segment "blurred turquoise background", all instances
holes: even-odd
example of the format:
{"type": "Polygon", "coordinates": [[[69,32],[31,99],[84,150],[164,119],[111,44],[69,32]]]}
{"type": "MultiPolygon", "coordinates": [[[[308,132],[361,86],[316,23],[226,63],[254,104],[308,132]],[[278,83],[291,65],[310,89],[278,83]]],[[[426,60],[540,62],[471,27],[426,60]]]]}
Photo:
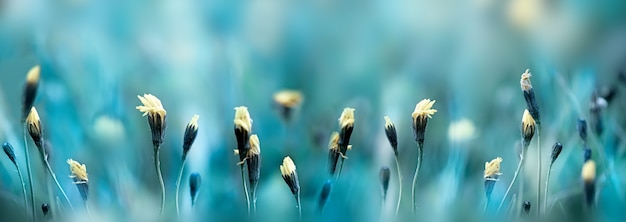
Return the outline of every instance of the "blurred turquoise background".
{"type": "MultiPolygon", "coordinates": [[[[378,173],[381,166],[391,167],[391,182],[383,218],[393,218],[398,190],[393,152],[384,135],[384,115],[389,115],[398,129],[400,160],[404,186],[401,215],[411,216],[411,181],[417,157],[411,129],[411,117],[415,104],[426,97],[437,101],[433,107],[438,110],[427,126],[424,159],[418,182],[418,218],[439,221],[478,220],[485,199],[483,181],[484,162],[501,156],[504,161],[488,212],[494,212],[517,166],[521,116],[526,106],[519,85],[520,75],[529,67],[542,116],[541,142],[544,180],[552,145],[561,141],[565,149],[553,167],[549,194],[552,202],[561,201],[565,214],[575,218],[583,210],[580,171],[583,162],[582,145],[575,127],[579,118],[590,119],[589,104],[594,92],[603,97],[616,92],[601,115],[605,129],[590,142],[598,168],[598,219],[609,220],[624,218],[626,178],[623,173],[626,132],[624,77],[618,74],[626,69],[626,1],[556,0],[381,1],[335,1],[139,0],[133,1],[111,0],[0,0],[0,141],[13,143],[22,170],[26,173],[21,128],[19,123],[22,89],[27,71],[36,64],[41,66],[41,85],[36,103],[51,150],[51,165],[78,212],[70,216],[76,221],[85,217],[78,190],[72,182],[66,161],[69,157],[87,165],[90,181],[90,207],[95,221],[170,221],[175,219],[174,188],[181,162],[184,127],[194,114],[199,114],[199,133],[186,166],[184,177],[199,171],[203,181],[194,213],[191,209],[187,178],[181,187],[181,220],[216,221],[242,221],[245,217],[245,205],[234,147],[233,119],[235,106],[247,106],[253,119],[253,132],[259,135],[262,152],[261,178],[258,189],[259,221],[295,221],[295,203],[278,170],[283,157],[290,154],[296,165],[301,182],[303,215],[313,221],[376,221],[380,218],[381,198],[378,173]],[[356,119],[352,143],[341,177],[334,184],[324,215],[316,214],[317,197],[327,177],[327,142],[344,107],[354,107],[356,119]],[[150,133],[146,119],[135,108],[144,92],[159,97],[168,113],[168,128],[160,156],[167,190],[166,219],[159,219],[160,190],[153,167],[150,133]],[[280,117],[271,96],[282,89],[301,90],[305,98],[292,123],[286,124],[280,117]]],[[[12,221],[24,220],[20,180],[9,159],[0,157],[0,217],[12,221]]],[[[531,146],[525,173],[528,201],[536,197],[536,137],[531,146]]],[[[42,165],[33,162],[38,205],[48,201],[42,165]]],[[[552,216],[567,219],[556,206],[552,216]]]]}

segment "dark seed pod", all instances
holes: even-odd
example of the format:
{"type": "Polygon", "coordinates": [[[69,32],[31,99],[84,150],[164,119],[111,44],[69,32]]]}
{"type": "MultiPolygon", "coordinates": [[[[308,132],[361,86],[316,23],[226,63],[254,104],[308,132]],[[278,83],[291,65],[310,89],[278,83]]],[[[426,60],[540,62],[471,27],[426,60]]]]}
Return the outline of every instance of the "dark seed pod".
{"type": "Polygon", "coordinates": [[[318,203],[318,208],[319,212],[322,212],[328,200],[331,190],[332,186],[332,182],[331,180],[327,180],[324,184],[320,193],[318,203]]]}
{"type": "Polygon", "coordinates": [[[25,120],[30,111],[34,104],[39,86],[40,74],[40,66],[36,66],[31,68],[28,73],[26,78],[26,82],[24,86],[22,102],[22,120],[25,120]]]}
{"type": "Polygon", "coordinates": [[[585,119],[579,119],[578,122],[577,127],[580,138],[585,142],[587,141],[587,135],[588,137],[587,130],[587,123],[585,119]]]}
{"type": "Polygon", "coordinates": [[[390,170],[388,167],[384,166],[380,169],[379,177],[381,185],[382,195],[383,193],[383,199],[386,199],[387,191],[389,186],[390,174],[390,170]]]}
{"type": "Polygon", "coordinates": [[[252,120],[248,111],[247,107],[243,106],[235,108],[234,130],[236,138],[237,144],[237,151],[240,158],[242,164],[247,155],[248,151],[250,148],[249,143],[249,139],[251,132],[252,124],[252,120]]]}
{"type": "Polygon", "coordinates": [[[195,172],[191,174],[189,178],[190,193],[192,204],[192,206],[195,205],[196,199],[197,198],[199,189],[201,185],[201,177],[199,173],[195,172]]]}
{"type": "Polygon", "coordinates": [[[529,201],[525,201],[522,206],[523,209],[526,214],[528,215],[530,211],[531,207],[531,203],[529,201]]]}
{"type": "Polygon", "coordinates": [[[183,154],[182,159],[185,160],[189,151],[195,140],[197,136],[198,132],[198,124],[197,122],[199,117],[198,115],[194,115],[191,120],[188,124],[185,130],[183,140],[183,154]]]}
{"type": "Polygon", "coordinates": [[[394,155],[398,156],[398,152],[397,148],[398,144],[397,139],[397,134],[395,126],[391,120],[388,116],[386,116],[384,117],[385,121],[385,133],[390,144],[394,152],[394,155]]]}
{"type": "Polygon", "coordinates": [[[553,164],[559,156],[562,150],[562,144],[558,142],[553,145],[551,156],[551,164],[553,164]]]}
{"type": "Polygon", "coordinates": [[[49,212],[50,208],[49,210],[49,206],[48,203],[43,203],[41,206],[42,212],[44,216],[47,216],[49,212]]]}
{"type": "Polygon", "coordinates": [[[590,160],[591,160],[592,156],[592,151],[589,147],[585,147],[584,150],[584,162],[586,162],[590,160]]]}
{"type": "Polygon", "coordinates": [[[17,165],[15,158],[15,154],[13,148],[11,144],[7,142],[6,141],[3,145],[3,150],[7,156],[16,167],[17,165]]]}
{"type": "Polygon", "coordinates": [[[341,115],[339,119],[339,124],[340,128],[338,144],[339,148],[339,150],[343,156],[347,156],[346,155],[350,142],[351,135],[353,131],[355,119],[354,118],[354,113],[355,109],[351,108],[345,108],[341,115]]]}

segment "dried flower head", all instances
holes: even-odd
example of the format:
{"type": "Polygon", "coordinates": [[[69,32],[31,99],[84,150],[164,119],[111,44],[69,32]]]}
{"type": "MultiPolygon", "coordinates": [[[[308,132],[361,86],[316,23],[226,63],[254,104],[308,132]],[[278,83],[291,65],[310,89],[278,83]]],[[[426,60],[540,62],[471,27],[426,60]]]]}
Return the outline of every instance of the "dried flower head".
{"type": "Polygon", "coordinates": [[[499,176],[503,173],[500,172],[500,168],[501,162],[504,160],[500,157],[498,157],[488,162],[485,163],[484,178],[486,180],[497,180],[498,176],[499,176]]]}
{"type": "Polygon", "coordinates": [[[413,119],[420,117],[425,117],[432,118],[432,115],[436,113],[437,111],[436,109],[432,109],[432,107],[436,101],[428,99],[424,99],[417,103],[413,113],[412,114],[413,119]]]}
{"type": "Polygon", "coordinates": [[[524,140],[524,145],[527,146],[529,145],[535,132],[536,123],[534,119],[530,114],[527,108],[524,112],[522,119],[522,131],[522,136],[524,140]]]}
{"type": "Polygon", "coordinates": [[[182,155],[183,160],[186,159],[187,154],[189,151],[197,136],[198,130],[198,124],[197,122],[199,118],[199,115],[194,115],[190,121],[187,125],[184,135],[183,142],[183,157],[182,155]]]}
{"type": "Polygon", "coordinates": [[[414,111],[412,114],[413,124],[412,124],[414,136],[415,141],[421,146],[423,144],[424,140],[425,129],[428,121],[428,118],[432,118],[432,115],[438,111],[432,108],[432,107],[436,101],[428,99],[424,99],[419,102],[416,106],[414,111]]]}
{"type": "Polygon", "coordinates": [[[13,164],[17,167],[17,163],[15,159],[16,158],[15,155],[13,148],[11,144],[7,142],[5,142],[2,146],[4,152],[13,164]]]}
{"type": "Polygon", "coordinates": [[[71,159],[68,159],[67,162],[69,164],[71,173],[70,178],[72,178],[78,189],[83,201],[87,201],[89,189],[88,182],[88,176],[87,172],[86,167],[85,165],[71,159]]]}
{"type": "Polygon", "coordinates": [[[253,122],[248,111],[248,108],[244,106],[234,107],[235,111],[235,115],[234,122],[236,128],[240,128],[247,131],[251,131],[252,126],[252,122],[253,122]]]}
{"type": "Polygon", "coordinates": [[[341,154],[345,159],[347,150],[349,150],[350,146],[350,141],[351,135],[353,131],[355,119],[354,118],[354,114],[355,108],[344,108],[344,109],[339,119],[338,118],[340,128],[339,135],[339,139],[338,143],[341,154]]]}
{"type": "Polygon", "coordinates": [[[284,180],[289,187],[293,195],[298,195],[300,191],[299,181],[298,178],[295,165],[291,158],[288,156],[283,159],[283,163],[280,167],[281,174],[284,180]]]}
{"type": "Polygon", "coordinates": [[[396,129],[394,124],[391,120],[389,116],[386,116],[384,117],[385,121],[385,133],[390,144],[391,145],[394,152],[394,155],[398,156],[397,144],[398,146],[397,138],[397,134],[396,129]]]}
{"type": "Polygon", "coordinates": [[[521,87],[527,107],[531,115],[537,123],[537,125],[540,125],[540,114],[538,106],[535,97],[534,90],[531,83],[530,78],[532,76],[529,71],[529,69],[527,69],[521,76],[520,83],[521,87]]]}
{"type": "Polygon", "coordinates": [[[80,164],[80,163],[72,159],[68,159],[66,162],[69,164],[71,173],[70,178],[74,179],[75,183],[87,183],[88,181],[88,176],[87,172],[86,167],[84,164],[80,164]]]}
{"type": "Polygon", "coordinates": [[[344,109],[339,119],[338,118],[340,128],[344,128],[353,126],[354,122],[354,113],[355,109],[353,108],[344,108],[344,109]]]}
{"type": "Polygon", "coordinates": [[[143,105],[137,106],[136,105],[136,109],[143,113],[143,116],[148,116],[148,121],[151,131],[154,148],[158,149],[163,142],[164,137],[164,133],[166,126],[166,118],[167,112],[163,107],[161,102],[156,96],[149,94],[145,94],[142,96],[137,96],[143,105]]]}
{"type": "Polygon", "coordinates": [[[27,129],[33,141],[40,151],[41,152],[42,151],[43,143],[43,135],[40,118],[38,114],[36,107],[32,107],[31,110],[26,119],[27,129]]]}
{"type": "Polygon", "coordinates": [[[249,144],[249,136],[251,132],[252,124],[252,120],[248,111],[247,107],[243,106],[235,107],[234,130],[237,142],[237,149],[235,152],[236,155],[239,155],[240,159],[239,165],[243,164],[246,157],[249,149],[250,149],[249,144]]]}
{"type": "Polygon", "coordinates": [[[40,66],[37,65],[30,69],[27,75],[23,93],[22,110],[22,119],[24,120],[28,114],[32,107],[36,98],[38,87],[39,89],[40,75],[40,66]]]}
{"type": "Polygon", "coordinates": [[[529,69],[526,69],[524,73],[521,76],[520,82],[521,88],[523,91],[527,91],[531,89],[532,89],[532,84],[530,80],[530,76],[531,78],[532,76],[529,69]]]}
{"type": "Polygon", "coordinates": [[[301,92],[296,90],[283,90],[276,93],[275,93],[273,97],[275,102],[279,105],[283,107],[290,108],[295,108],[299,106],[302,103],[303,97],[301,92]]]}
{"type": "Polygon", "coordinates": [[[328,145],[329,149],[329,161],[328,159],[329,173],[332,175],[334,175],[336,171],[336,167],[338,162],[339,157],[342,155],[339,148],[339,133],[334,131],[331,135],[331,137],[328,145]]]}

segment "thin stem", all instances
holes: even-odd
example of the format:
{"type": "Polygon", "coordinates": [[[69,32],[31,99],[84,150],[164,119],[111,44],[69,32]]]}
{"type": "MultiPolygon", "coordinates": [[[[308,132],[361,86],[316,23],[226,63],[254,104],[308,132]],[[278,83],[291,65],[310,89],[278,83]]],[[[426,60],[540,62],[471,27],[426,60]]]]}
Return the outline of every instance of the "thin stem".
{"type": "Polygon", "coordinates": [[[178,177],[176,183],[176,195],[175,193],[176,199],[176,208],[177,216],[179,216],[179,190],[182,177],[182,176],[184,169],[186,161],[186,157],[183,161],[183,162],[179,171],[178,177]]]}
{"type": "Polygon", "coordinates": [[[380,217],[381,221],[383,221],[384,215],[385,199],[386,199],[384,195],[383,196],[381,204],[380,213],[380,217]]]}
{"type": "Polygon", "coordinates": [[[247,187],[245,182],[245,178],[243,164],[241,164],[241,173],[242,185],[244,190],[247,206],[247,215],[250,216],[250,201],[247,187]]]}
{"type": "Polygon", "coordinates": [[[302,215],[301,204],[300,197],[300,193],[298,190],[298,192],[295,196],[297,202],[297,206],[298,210],[299,220],[302,221],[302,215]]]}
{"type": "Polygon", "coordinates": [[[23,129],[24,148],[26,160],[27,172],[28,177],[29,181],[29,185],[31,201],[31,209],[32,217],[33,221],[37,221],[37,218],[35,212],[35,199],[33,190],[33,183],[31,167],[30,155],[29,155],[27,139],[26,122],[24,122],[23,129]]]}
{"type": "Polygon", "coordinates": [[[413,207],[412,209],[414,214],[416,212],[417,204],[416,202],[415,191],[417,179],[421,166],[422,159],[423,153],[423,145],[424,144],[420,143],[418,145],[418,158],[417,160],[415,173],[413,178],[412,189],[412,198],[413,207]]]}
{"type": "Polygon", "coordinates": [[[537,168],[537,178],[538,176],[537,183],[537,202],[536,200],[537,206],[537,214],[538,218],[540,216],[541,208],[541,170],[542,160],[541,155],[542,157],[541,148],[541,128],[542,127],[538,126],[537,135],[538,133],[537,142],[537,148],[538,152],[537,157],[538,155],[537,168]]]}
{"type": "Polygon", "coordinates": [[[482,214],[483,216],[486,211],[491,199],[492,198],[488,197],[486,198],[486,202],[484,206],[482,212],[482,214]]]}
{"type": "Polygon", "coordinates": [[[17,163],[17,161],[15,165],[18,173],[18,174],[22,187],[24,202],[25,218],[29,217],[28,216],[28,205],[27,196],[24,179],[21,171],[17,163]]]}
{"type": "Polygon", "coordinates": [[[402,176],[400,167],[397,155],[394,155],[394,157],[396,164],[398,175],[399,192],[398,197],[395,214],[397,218],[398,215],[402,197],[402,176]]]}
{"type": "Polygon", "coordinates": [[[73,212],[75,212],[73,207],[66,194],[62,188],[56,177],[56,176],[52,170],[48,161],[49,160],[44,159],[45,164],[47,169],[49,173],[52,177],[57,187],[61,192],[63,196],[73,212]]]}
{"type": "Polygon", "coordinates": [[[90,219],[94,219],[93,218],[91,214],[89,206],[87,201],[83,201],[84,203],[87,214],[90,219]]]}
{"type": "Polygon", "coordinates": [[[544,214],[547,214],[548,198],[548,192],[550,177],[551,172],[552,168],[552,162],[549,166],[549,170],[547,174],[546,181],[544,196],[544,214]]]}
{"type": "MultiPolygon", "coordinates": [[[[515,202],[517,202],[517,194],[513,194],[511,201],[508,206],[506,215],[504,216],[507,217],[514,211],[516,211],[513,206],[515,205],[515,202]]],[[[519,207],[517,208],[515,209],[517,209],[521,208],[519,207]]]]}
{"type": "Polygon", "coordinates": [[[160,162],[159,155],[160,147],[159,145],[155,145],[154,150],[154,159],[155,169],[160,183],[161,193],[161,202],[160,215],[163,215],[164,211],[165,203],[165,191],[164,182],[162,177],[162,173],[160,167],[160,162]]]}
{"type": "MultiPolygon", "coordinates": [[[[503,198],[500,203],[498,207],[497,212],[500,212],[501,208],[503,205],[512,187],[516,181],[524,161],[524,154],[522,154],[522,157],[521,157],[516,170],[514,174],[513,180],[512,180],[507,189],[503,198]]],[[[521,194],[519,198],[522,199],[523,197],[522,198],[521,194]]]]}

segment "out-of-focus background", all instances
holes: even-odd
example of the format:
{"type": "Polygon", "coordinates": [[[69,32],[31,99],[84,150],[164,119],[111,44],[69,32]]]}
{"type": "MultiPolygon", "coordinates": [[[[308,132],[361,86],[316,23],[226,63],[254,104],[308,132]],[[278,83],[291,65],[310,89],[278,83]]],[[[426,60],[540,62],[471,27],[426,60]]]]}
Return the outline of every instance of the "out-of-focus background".
{"type": "MultiPolygon", "coordinates": [[[[36,103],[51,152],[51,165],[78,212],[62,211],[78,220],[86,215],[78,190],[70,178],[66,159],[71,158],[86,164],[89,175],[90,209],[96,221],[159,221],[160,190],[153,167],[151,140],[147,120],[134,107],[140,104],[137,96],[148,92],[159,97],[168,113],[168,126],[161,157],[167,195],[166,220],[175,220],[174,190],[182,153],[182,138],[185,126],[194,114],[199,114],[199,136],[191,150],[180,191],[182,220],[219,221],[243,221],[246,209],[236,157],[233,129],[234,106],[248,106],[253,121],[253,132],[259,135],[262,152],[261,178],[258,189],[258,219],[269,221],[293,221],[296,215],[295,201],[280,176],[279,165],[285,155],[293,157],[301,182],[303,217],[319,221],[376,221],[381,216],[381,197],[378,173],[381,166],[390,166],[392,174],[387,202],[382,208],[384,218],[393,218],[398,193],[395,163],[383,130],[385,114],[391,117],[398,129],[400,161],[404,190],[400,217],[411,216],[411,183],[417,156],[411,129],[411,115],[416,103],[425,98],[435,99],[437,112],[429,122],[426,134],[424,160],[417,187],[418,217],[439,221],[478,218],[486,201],[483,184],[484,162],[501,156],[504,160],[487,214],[494,213],[517,167],[521,116],[526,106],[519,86],[520,75],[529,68],[542,116],[541,140],[544,181],[552,145],[559,140],[565,149],[554,165],[549,189],[551,213],[555,218],[576,218],[584,209],[580,174],[583,161],[582,143],[575,128],[579,118],[588,119],[594,160],[598,163],[597,184],[597,219],[609,220],[623,218],[626,204],[624,142],[626,138],[625,99],[626,39],[626,1],[554,0],[384,1],[380,0],[350,1],[317,0],[313,1],[152,0],[122,1],[72,0],[52,1],[30,0],[1,0],[0,5],[0,140],[12,143],[23,172],[25,165],[20,118],[22,91],[28,69],[41,65],[41,84],[36,103]],[[354,107],[356,119],[351,151],[322,216],[317,213],[318,195],[327,175],[328,140],[344,107],[354,107]],[[304,100],[290,124],[281,119],[272,95],[283,89],[301,90],[304,100]],[[192,172],[199,172],[203,180],[196,207],[192,212],[187,179],[192,172]],[[606,101],[596,122],[591,120],[590,104],[595,95],[606,101]],[[603,131],[594,129],[601,122],[603,131]]],[[[0,217],[24,220],[21,187],[14,165],[5,157],[0,159],[0,217]]],[[[536,207],[537,136],[531,145],[525,172],[526,198],[536,207]]],[[[33,162],[38,217],[42,218],[39,205],[49,201],[42,164],[33,162]]],[[[53,208],[53,217],[62,212],[53,208]]],[[[52,188],[53,197],[61,195],[52,188]]],[[[37,151],[29,141],[32,153],[37,151]]]]}

